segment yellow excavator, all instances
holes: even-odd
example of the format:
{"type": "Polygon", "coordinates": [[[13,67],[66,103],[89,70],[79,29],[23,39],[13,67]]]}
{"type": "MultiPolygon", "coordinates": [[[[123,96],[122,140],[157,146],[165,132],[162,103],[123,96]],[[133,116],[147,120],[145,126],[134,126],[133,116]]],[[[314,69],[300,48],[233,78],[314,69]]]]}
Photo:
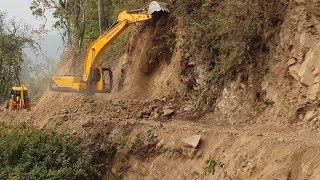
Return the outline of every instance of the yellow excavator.
{"type": "Polygon", "coordinates": [[[94,42],[92,43],[87,52],[83,76],[56,76],[52,77],[49,89],[53,91],[72,92],[106,93],[111,92],[112,88],[112,72],[110,68],[103,68],[98,65],[100,57],[105,49],[130,25],[134,23],[146,21],[151,19],[157,14],[165,13],[169,13],[166,3],[154,1],[152,1],[147,9],[141,9],[121,12],[118,16],[118,20],[102,35],[94,42]]]}
{"type": "Polygon", "coordinates": [[[31,101],[28,95],[28,89],[22,83],[21,86],[16,87],[12,87],[10,96],[9,100],[6,101],[6,109],[8,109],[10,111],[18,110],[22,110],[31,111],[31,101]]]}

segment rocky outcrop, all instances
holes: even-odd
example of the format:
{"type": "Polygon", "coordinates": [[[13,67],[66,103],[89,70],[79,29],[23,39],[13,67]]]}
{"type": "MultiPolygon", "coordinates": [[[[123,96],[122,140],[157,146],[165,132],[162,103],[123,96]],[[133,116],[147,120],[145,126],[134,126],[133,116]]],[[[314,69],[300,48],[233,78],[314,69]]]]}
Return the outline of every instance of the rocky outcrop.
{"type": "Polygon", "coordinates": [[[306,95],[307,99],[313,101],[320,100],[320,24],[319,20],[311,15],[311,18],[306,15],[305,20],[301,22],[297,29],[302,32],[296,34],[292,42],[291,58],[289,59],[287,63],[289,67],[289,74],[305,86],[307,86],[307,90],[306,95]]]}

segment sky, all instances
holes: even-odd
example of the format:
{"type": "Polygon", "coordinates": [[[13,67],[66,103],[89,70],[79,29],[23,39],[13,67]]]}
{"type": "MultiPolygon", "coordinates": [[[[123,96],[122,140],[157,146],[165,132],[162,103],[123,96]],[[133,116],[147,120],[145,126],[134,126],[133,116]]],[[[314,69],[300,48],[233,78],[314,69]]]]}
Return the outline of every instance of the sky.
{"type": "MultiPolygon", "coordinates": [[[[7,18],[9,19],[14,18],[18,20],[22,20],[25,23],[32,26],[33,28],[37,28],[45,22],[41,19],[38,19],[34,17],[33,16],[30,9],[30,5],[32,0],[0,0],[0,11],[2,12],[6,12],[7,14],[7,18]]],[[[48,14],[47,17],[47,22],[46,24],[48,29],[50,30],[48,34],[44,35],[41,41],[40,40],[41,47],[43,50],[45,54],[54,59],[58,60],[60,56],[63,47],[62,45],[62,41],[58,32],[52,28],[52,26],[55,21],[53,17],[48,14]]],[[[40,57],[36,57],[34,52],[29,49],[26,49],[25,51],[27,55],[27,56],[35,61],[41,61],[40,57]]]]}

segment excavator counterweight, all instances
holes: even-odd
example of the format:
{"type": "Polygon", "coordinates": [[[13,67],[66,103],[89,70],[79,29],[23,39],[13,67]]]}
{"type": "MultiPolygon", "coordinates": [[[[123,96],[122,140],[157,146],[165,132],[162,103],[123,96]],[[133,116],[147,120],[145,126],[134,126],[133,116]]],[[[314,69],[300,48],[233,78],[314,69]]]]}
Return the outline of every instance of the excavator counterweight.
{"type": "Polygon", "coordinates": [[[153,15],[158,12],[162,12],[169,13],[169,9],[167,8],[167,4],[162,2],[152,1],[147,9],[141,9],[137,10],[125,11],[121,12],[118,16],[118,20],[102,35],[94,42],[92,43],[87,52],[85,63],[83,76],[55,76],[51,78],[50,86],[49,89],[53,91],[72,92],[106,93],[111,92],[112,88],[113,79],[112,74],[110,68],[104,68],[99,66],[99,61],[102,54],[105,49],[129,26],[134,23],[147,21],[153,18],[153,15]]]}

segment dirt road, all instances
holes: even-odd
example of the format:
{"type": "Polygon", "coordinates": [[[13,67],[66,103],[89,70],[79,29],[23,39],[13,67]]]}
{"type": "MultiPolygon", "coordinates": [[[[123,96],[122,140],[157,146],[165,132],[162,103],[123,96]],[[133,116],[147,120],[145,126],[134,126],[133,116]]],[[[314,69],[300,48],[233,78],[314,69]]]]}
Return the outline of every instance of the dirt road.
{"type": "Polygon", "coordinates": [[[186,118],[184,114],[178,110],[178,104],[171,104],[171,108],[177,113],[170,118],[164,116],[154,120],[155,111],[162,115],[164,107],[171,103],[169,97],[164,104],[163,100],[142,100],[109,96],[102,97],[101,95],[90,97],[83,95],[51,93],[49,95],[57,100],[30,113],[1,112],[0,115],[2,123],[15,124],[27,121],[33,123],[37,128],[53,129],[69,133],[80,140],[84,146],[93,150],[101,162],[105,163],[105,179],[115,179],[119,178],[130,179],[240,179],[317,179],[320,175],[319,165],[320,159],[320,140],[318,131],[308,131],[296,125],[290,126],[275,126],[271,124],[243,125],[220,125],[216,124],[218,120],[209,114],[199,119],[192,117],[186,118]],[[201,135],[201,142],[197,148],[187,147],[181,140],[194,135],[201,135]],[[206,161],[212,159],[216,164],[211,172],[205,176],[206,161]],[[65,101],[64,105],[57,106],[59,97],[65,101]],[[67,107],[70,103],[79,105],[67,107]],[[113,148],[106,148],[109,144],[113,148]]]}

